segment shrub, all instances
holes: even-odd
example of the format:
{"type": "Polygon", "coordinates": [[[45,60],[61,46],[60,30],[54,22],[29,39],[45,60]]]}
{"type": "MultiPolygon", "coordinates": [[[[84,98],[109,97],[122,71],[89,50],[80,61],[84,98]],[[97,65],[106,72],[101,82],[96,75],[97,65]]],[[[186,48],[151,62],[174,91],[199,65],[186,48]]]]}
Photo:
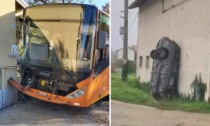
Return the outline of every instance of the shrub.
{"type": "Polygon", "coordinates": [[[197,101],[203,101],[205,96],[206,88],[207,88],[205,83],[202,81],[201,76],[200,74],[199,77],[196,75],[194,80],[193,81],[191,85],[191,88],[194,90],[193,95],[193,99],[197,101]]]}

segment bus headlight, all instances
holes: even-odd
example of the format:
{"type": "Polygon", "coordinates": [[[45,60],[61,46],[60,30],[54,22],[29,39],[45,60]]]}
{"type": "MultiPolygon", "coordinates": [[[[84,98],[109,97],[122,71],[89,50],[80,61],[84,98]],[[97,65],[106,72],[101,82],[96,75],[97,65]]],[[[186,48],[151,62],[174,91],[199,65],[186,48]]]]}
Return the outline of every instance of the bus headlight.
{"type": "Polygon", "coordinates": [[[78,90],[71,94],[72,95],[66,96],[69,98],[76,98],[82,96],[85,92],[85,88],[82,88],[78,90]]]}

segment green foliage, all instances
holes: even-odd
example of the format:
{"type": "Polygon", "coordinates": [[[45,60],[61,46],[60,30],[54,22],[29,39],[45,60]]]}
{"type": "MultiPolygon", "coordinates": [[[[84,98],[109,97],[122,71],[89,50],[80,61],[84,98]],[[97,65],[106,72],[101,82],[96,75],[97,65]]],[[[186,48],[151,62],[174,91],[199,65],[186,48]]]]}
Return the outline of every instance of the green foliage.
{"type": "MultiPolygon", "coordinates": [[[[113,57],[111,62],[112,72],[116,72],[114,70],[117,68],[122,68],[123,62],[123,60],[121,59],[113,59],[113,57]]],[[[131,74],[136,72],[136,63],[133,61],[128,60],[128,73],[131,74]]]]}
{"type": "Polygon", "coordinates": [[[18,41],[21,37],[22,39],[22,25],[19,19],[19,17],[17,17],[15,18],[16,22],[16,41],[18,41]]]}
{"type": "Polygon", "coordinates": [[[205,96],[206,88],[207,88],[206,85],[202,80],[201,75],[199,75],[199,77],[196,75],[194,80],[193,81],[191,85],[191,88],[194,90],[193,95],[193,99],[197,101],[203,101],[205,96]]]}
{"type": "Polygon", "coordinates": [[[134,74],[130,74],[128,77],[128,81],[126,83],[121,81],[121,76],[118,74],[112,74],[111,79],[112,82],[111,87],[112,92],[111,90],[112,96],[111,94],[112,99],[130,103],[147,105],[150,106],[162,109],[175,110],[180,110],[193,112],[197,112],[210,113],[210,104],[206,102],[198,102],[191,100],[186,100],[179,97],[175,97],[169,100],[165,100],[157,101],[150,95],[149,90],[149,84],[147,83],[139,83],[138,79],[136,78],[134,74]]]}
{"type": "Polygon", "coordinates": [[[128,71],[129,75],[131,73],[136,73],[136,62],[128,60],[128,71]]]}
{"type": "Polygon", "coordinates": [[[126,83],[121,81],[121,79],[120,75],[116,74],[112,74],[112,82],[111,86],[112,92],[112,99],[118,100],[131,103],[140,104],[152,104],[156,102],[153,98],[152,100],[152,96],[149,95],[142,90],[140,90],[139,82],[136,80],[134,75],[129,75],[128,77],[128,81],[126,83]]]}
{"type": "Polygon", "coordinates": [[[29,34],[30,38],[29,36],[29,42],[40,44],[44,44],[48,43],[48,41],[44,34],[41,30],[41,29],[37,27],[33,27],[31,25],[28,29],[29,34]]]}
{"type": "Polygon", "coordinates": [[[22,24],[20,20],[19,21],[19,17],[16,17],[16,45],[17,45],[19,49],[19,53],[20,57],[22,57],[24,52],[24,49],[21,44],[20,41],[22,41],[22,24]]]}
{"type": "Polygon", "coordinates": [[[112,59],[111,62],[112,67],[115,68],[121,68],[123,64],[123,60],[121,59],[112,59]]]}
{"type": "Polygon", "coordinates": [[[184,100],[193,101],[194,99],[193,100],[193,95],[190,93],[186,94],[185,92],[185,94],[181,93],[180,92],[179,97],[184,100]]]}

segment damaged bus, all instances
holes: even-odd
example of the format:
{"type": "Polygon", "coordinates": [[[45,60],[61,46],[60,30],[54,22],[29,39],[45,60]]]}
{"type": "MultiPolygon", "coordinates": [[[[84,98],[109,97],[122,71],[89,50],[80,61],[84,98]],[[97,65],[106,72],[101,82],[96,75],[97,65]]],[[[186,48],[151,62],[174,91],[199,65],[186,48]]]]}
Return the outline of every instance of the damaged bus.
{"type": "Polygon", "coordinates": [[[22,25],[23,25],[23,36],[24,54],[20,61],[21,71],[21,83],[12,78],[7,81],[15,87],[22,93],[35,98],[41,100],[53,103],[81,107],[87,107],[109,95],[109,40],[108,42],[109,34],[109,17],[106,13],[101,11],[94,6],[82,4],[50,4],[46,5],[42,5],[29,7],[24,10],[22,25]]]}

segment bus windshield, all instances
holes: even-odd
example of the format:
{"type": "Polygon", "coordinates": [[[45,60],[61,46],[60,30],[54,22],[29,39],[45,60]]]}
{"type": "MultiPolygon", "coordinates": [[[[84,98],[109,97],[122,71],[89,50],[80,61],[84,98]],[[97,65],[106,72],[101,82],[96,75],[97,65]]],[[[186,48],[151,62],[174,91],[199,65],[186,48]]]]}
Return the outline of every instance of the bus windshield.
{"type": "Polygon", "coordinates": [[[97,13],[95,8],[78,6],[78,8],[81,8],[81,11],[75,10],[75,8],[69,7],[65,10],[71,12],[66,14],[66,17],[70,17],[69,19],[62,15],[65,12],[57,12],[55,8],[51,7],[46,9],[52,11],[52,16],[54,19],[50,18],[49,14],[42,17],[43,13],[40,17],[35,17],[32,10],[31,11],[29,7],[27,18],[26,16],[24,24],[25,34],[25,40],[27,44],[26,49],[24,56],[25,61],[30,64],[49,65],[57,65],[63,67],[65,70],[77,72],[78,71],[87,72],[92,70],[93,55],[96,27],[96,13],[97,13]],[[62,13],[59,19],[57,16],[59,16],[59,13],[62,13]],[[33,14],[31,17],[30,14],[33,14]]]}

